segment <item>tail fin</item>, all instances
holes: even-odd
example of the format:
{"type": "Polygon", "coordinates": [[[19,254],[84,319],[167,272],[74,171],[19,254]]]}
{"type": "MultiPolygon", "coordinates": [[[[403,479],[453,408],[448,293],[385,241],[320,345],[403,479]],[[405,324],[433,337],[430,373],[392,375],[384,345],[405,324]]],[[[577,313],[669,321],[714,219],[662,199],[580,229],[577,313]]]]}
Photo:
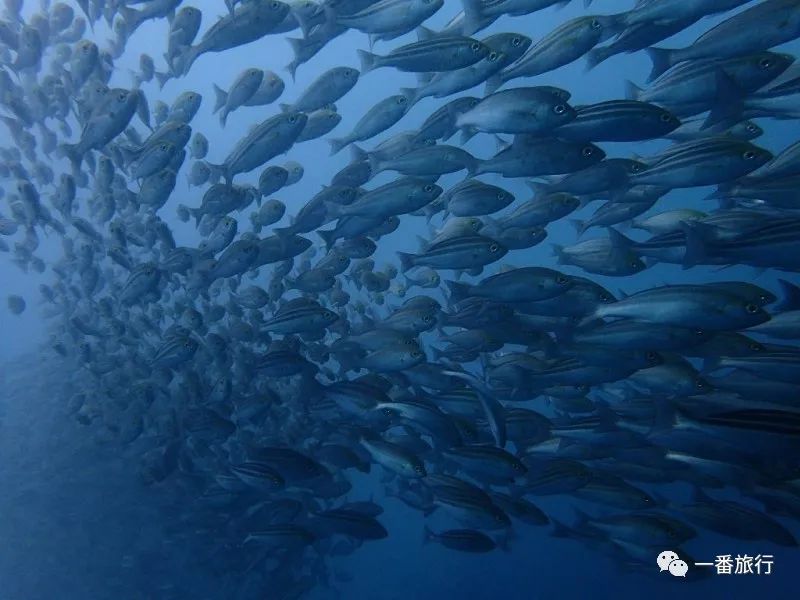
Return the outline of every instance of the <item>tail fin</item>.
{"type": "Polygon", "coordinates": [[[328,253],[336,242],[335,234],[335,230],[317,230],[318,235],[322,238],[326,246],[326,250],[328,253]]]}
{"type": "Polygon", "coordinates": [[[613,55],[613,51],[606,47],[602,47],[591,50],[586,56],[585,70],[588,71],[593,69],[613,55]]]}
{"type": "Polygon", "coordinates": [[[215,114],[227,104],[228,97],[228,93],[215,84],[212,83],[215,94],[215,104],[212,113],[215,114]]]}
{"type": "Polygon", "coordinates": [[[362,75],[376,68],[376,62],[377,56],[370,52],[363,50],[359,49],[357,52],[360,60],[361,66],[361,73],[362,75]]]}
{"type": "Polygon", "coordinates": [[[414,262],[415,256],[412,254],[398,251],[397,254],[401,264],[401,272],[404,273],[414,267],[414,262]]]}
{"type": "Polygon", "coordinates": [[[172,74],[168,72],[160,72],[156,71],[154,74],[159,86],[159,89],[163,89],[166,83],[172,78],[172,74]]]}
{"type": "Polygon", "coordinates": [[[489,95],[492,94],[500,88],[504,83],[502,72],[494,75],[487,79],[485,87],[485,95],[489,95]]]}
{"type": "Polygon", "coordinates": [[[638,86],[631,81],[626,79],[625,84],[625,98],[628,100],[638,100],[643,90],[638,86]]]}
{"type": "Polygon", "coordinates": [[[582,236],[591,225],[586,221],[578,219],[570,219],[569,222],[573,227],[576,231],[578,237],[582,236]]]}
{"type": "Polygon", "coordinates": [[[564,252],[564,246],[559,244],[551,244],[553,256],[557,257],[557,264],[566,264],[566,258],[564,252]]]}
{"type": "Polygon", "coordinates": [[[79,170],[82,162],[82,156],[78,150],[78,144],[60,144],[59,149],[60,153],[70,161],[74,171],[79,170]]]}
{"type": "Polygon", "coordinates": [[[340,151],[350,143],[346,138],[336,138],[328,140],[331,147],[330,155],[332,156],[336,154],[340,151]]]}
{"type": "Polygon", "coordinates": [[[471,286],[467,284],[449,280],[445,282],[450,292],[450,300],[451,304],[456,304],[470,297],[470,292],[471,286]]]}
{"type": "Polygon", "coordinates": [[[350,147],[352,161],[355,162],[363,161],[368,159],[368,152],[364,150],[360,147],[354,143],[350,147]]]}
{"type": "Polygon", "coordinates": [[[695,222],[691,223],[681,222],[681,228],[686,237],[686,250],[683,262],[683,268],[687,269],[702,263],[708,258],[708,253],[706,245],[707,239],[705,234],[708,230],[708,226],[695,222]]]}
{"type": "Polygon", "coordinates": [[[648,79],[648,82],[652,82],[674,65],[674,50],[652,47],[646,49],[646,52],[650,58],[653,64],[651,72],[648,79]]]}

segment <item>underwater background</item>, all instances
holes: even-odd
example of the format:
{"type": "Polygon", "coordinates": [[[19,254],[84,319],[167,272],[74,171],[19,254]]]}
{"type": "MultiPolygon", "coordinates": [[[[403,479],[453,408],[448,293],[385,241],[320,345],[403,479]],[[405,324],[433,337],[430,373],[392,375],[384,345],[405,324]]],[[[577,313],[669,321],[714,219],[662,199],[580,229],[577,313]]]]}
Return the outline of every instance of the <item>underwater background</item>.
{"type": "MultiPolygon", "coordinates": [[[[5,251],[0,254],[0,291],[26,299],[27,307],[20,315],[3,305],[0,312],[0,600],[150,598],[446,599],[631,598],[795,598],[798,592],[799,549],[763,540],[725,536],[697,527],[697,535],[683,546],[697,562],[713,562],[718,554],[774,555],[771,575],[717,575],[711,567],[704,567],[707,576],[682,578],[659,572],[654,551],[651,569],[634,566],[579,539],[553,535],[553,525],[537,526],[514,520],[510,532],[495,539],[501,547],[487,553],[461,553],[425,539],[425,525],[435,531],[455,527],[439,510],[427,517],[387,494],[385,470],[374,463],[369,474],[348,470],[346,477],[353,487],[341,501],[370,500],[385,509],[378,519],[389,534],[339,557],[318,549],[277,567],[293,577],[310,581],[297,595],[246,569],[252,557],[219,535],[192,503],[193,488],[178,483],[180,472],[148,485],[138,475],[146,445],[110,440],[76,418],[68,400],[74,393],[100,383],[77,362],[73,349],[62,356],[51,349],[57,316],[43,314],[49,307],[40,299],[40,284],[53,284],[53,271],[22,270],[5,251]]],[[[168,80],[161,90],[155,80],[140,84],[151,110],[158,99],[169,105],[188,89],[204,98],[190,125],[208,138],[208,162],[220,165],[253,125],[279,112],[278,102],[291,102],[320,74],[339,65],[360,68],[357,50],[370,47],[366,34],[351,29],[332,40],[292,77],[283,69],[294,57],[286,36],[302,37],[299,31],[269,35],[250,44],[200,56],[187,74],[168,80]],[[278,101],[267,106],[237,108],[222,128],[215,113],[213,84],[227,90],[244,68],[272,69],[284,79],[286,88],[278,101]]],[[[580,267],[558,263],[550,244],[573,245],[578,237],[569,219],[589,219],[598,205],[594,203],[547,225],[547,239],[534,247],[510,252],[501,262],[514,267],[541,266],[592,279],[619,297],[666,284],[702,284],[715,281],[748,281],[781,296],[779,278],[800,285],[796,272],[734,264],[722,270],[719,265],[656,264],[634,274],[618,277],[586,273],[580,267]]],[[[625,97],[627,79],[645,87],[651,64],[645,52],[617,55],[588,71],[582,59],[516,84],[556,86],[570,91],[572,107],[625,97]]],[[[286,216],[276,225],[283,226],[352,159],[348,150],[332,155],[324,138],[296,145],[269,165],[297,161],[305,170],[299,182],[272,195],[286,204],[286,216]]],[[[481,38],[498,32],[518,32],[536,41],[576,16],[622,13],[635,7],[626,0],[573,1],[521,16],[504,15],[472,37],[481,38]]],[[[335,102],[342,118],[332,136],[346,134],[379,99],[419,84],[414,74],[384,68],[362,75],[353,91],[335,102]]],[[[127,40],[114,62],[109,86],[131,88],[142,52],[151,55],[160,71],[170,26],[166,18],[145,21],[127,40]]],[[[178,205],[199,207],[205,188],[186,185],[191,160],[185,161],[173,192],[158,213],[179,246],[195,248],[203,238],[191,220],[177,218],[178,205]]],[[[418,252],[417,237],[431,237],[426,218],[402,215],[398,229],[381,238],[372,257],[377,268],[398,263],[396,252],[418,252]]],[[[575,507],[591,514],[609,514],[566,493],[529,498],[553,520],[569,524],[580,522],[575,507]]],[[[776,154],[800,139],[797,119],[754,119],[765,132],[753,143],[776,154]]],[[[646,215],[680,207],[711,212],[717,201],[706,199],[713,186],[670,190],[646,215]]],[[[366,149],[400,131],[415,130],[445,100],[425,97],[388,131],[359,144],[366,149]]],[[[598,142],[608,157],[651,156],[673,143],[659,139],[634,142],[598,142]]],[[[350,297],[372,307],[378,320],[403,302],[396,285],[385,293],[385,306],[341,277],[350,297]]],[[[731,13],[706,17],[656,45],[674,48],[685,47],[731,13]]],[[[693,488],[683,481],[635,485],[673,503],[688,502],[693,488]]],[[[41,227],[36,254],[51,266],[63,254],[61,236],[41,227]]],[[[203,11],[201,34],[228,11],[222,1],[180,2],[203,11]]],[[[489,174],[481,179],[504,188],[521,200],[532,196],[526,180],[489,174]]],[[[484,159],[498,151],[494,136],[480,133],[460,146],[484,159]]],[[[463,7],[449,0],[424,25],[440,31],[463,7]]],[[[82,36],[104,49],[116,33],[101,19],[82,36]]],[[[735,500],[770,515],[761,504],[728,485],[712,493],[718,500],[735,500]]],[[[372,51],[382,54],[418,38],[411,32],[389,42],[377,42],[372,51]]],[[[0,180],[7,190],[0,202],[2,216],[9,216],[15,176],[0,180]]],[[[543,396],[521,405],[555,418],[556,412],[543,396]]],[[[799,457],[796,430],[782,457],[797,470],[799,457]]],[[[70,171],[68,160],[40,155],[55,173],[70,171]]],[[[463,172],[444,174],[436,183],[446,190],[466,177],[463,172]]],[[[258,185],[259,169],[235,177],[237,185],[258,185]]],[[[771,515],[796,537],[800,532],[797,519],[771,515]]],[[[37,2],[24,2],[21,14],[25,20],[44,10],[37,2]]],[[[383,172],[366,184],[370,189],[392,181],[396,174],[383,172]]],[[[443,287],[428,293],[446,306],[448,295],[443,287]]],[[[790,41],[776,50],[796,55],[799,43],[790,41]]],[[[239,232],[250,228],[246,212],[238,212],[239,232]]],[[[42,200],[54,194],[54,186],[39,186],[42,200]]],[[[10,134],[2,130],[0,146],[14,146],[10,134]]],[[[483,86],[461,93],[483,98],[483,86]]],[[[580,240],[604,235],[599,229],[584,234],[580,240]]],[[[128,2],[133,9],[143,10],[149,2],[128,2]]],[[[437,230],[444,221],[439,214],[430,220],[437,230]]],[[[150,132],[133,118],[143,138],[150,132]]],[[[267,284],[264,273],[249,284],[267,284]]],[[[325,255],[317,236],[306,234],[325,255]]],[[[481,278],[465,275],[463,281],[476,282],[481,278]]]]}

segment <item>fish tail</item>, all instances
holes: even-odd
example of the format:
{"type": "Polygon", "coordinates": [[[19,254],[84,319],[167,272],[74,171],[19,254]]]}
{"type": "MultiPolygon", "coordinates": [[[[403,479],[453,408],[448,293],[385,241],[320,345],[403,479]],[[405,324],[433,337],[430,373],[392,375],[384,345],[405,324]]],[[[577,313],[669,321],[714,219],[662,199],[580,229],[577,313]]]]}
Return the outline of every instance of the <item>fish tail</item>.
{"type": "Polygon", "coordinates": [[[79,170],[82,162],[82,155],[78,149],[79,144],[65,144],[67,143],[59,145],[59,151],[61,155],[69,160],[72,165],[74,171],[79,170]]]}
{"type": "Polygon", "coordinates": [[[461,129],[460,144],[465,144],[473,137],[478,133],[478,129],[474,127],[470,126],[466,126],[461,129]]]}
{"type": "Polygon", "coordinates": [[[579,219],[570,219],[569,221],[570,225],[574,228],[578,237],[583,235],[587,229],[587,222],[583,220],[579,219]]]}
{"type": "Polygon", "coordinates": [[[185,48],[179,56],[182,58],[181,68],[181,74],[185,75],[187,74],[198,57],[205,51],[199,46],[189,46],[185,48]]]}
{"type": "Polygon", "coordinates": [[[493,75],[487,79],[485,87],[485,94],[487,95],[492,94],[496,91],[502,86],[504,82],[501,73],[496,73],[498,74],[493,75]]]}
{"type": "Polygon", "coordinates": [[[326,247],[326,250],[328,253],[335,243],[335,230],[318,230],[317,232],[324,242],[326,247]]]}
{"type": "Polygon", "coordinates": [[[613,55],[613,52],[607,48],[595,48],[586,54],[585,71],[589,71],[592,70],[600,64],[605,61],[613,55]]]}
{"type": "Polygon", "coordinates": [[[370,52],[363,50],[359,49],[357,52],[360,60],[361,66],[361,73],[362,75],[372,70],[376,67],[376,55],[370,52]]]}
{"type": "Polygon", "coordinates": [[[470,35],[482,29],[482,21],[484,17],[482,13],[482,3],[478,0],[462,0],[462,4],[464,12],[464,18],[462,28],[465,35],[470,35]]]}
{"type": "Polygon", "coordinates": [[[409,270],[414,267],[414,255],[409,253],[403,252],[398,251],[397,254],[401,264],[401,272],[405,273],[409,270]]]}
{"type": "Polygon", "coordinates": [[[457,282],[455,281],[449,280],[445,282],[449,291],[449,299],[451,304],[458,304],[469,297],[470,286],[467,284],[457,282]]]}
{"type": "Polygon", "coordinates": [[[215,84],[212,84],[215,94],[215,104],[211,114],[215,114],[227,104],[228,97],[228,93],[215,84]]]}
{"type": "Polygon", "coordinates": [[[638,100],[643,90],[638,86],[631,81],[626,79],[625,84],[625,98],[628,100],[638,100]]]}
{"type": "Polygon", "coordinates": [[[154,75],[158,83],[160,91],[164,87],[167,82],[172,78],[172,74],[168,72],[160,72],[156,71],[154,75]]]}
{"type": "Polygon", "coordinates": [[[336,138],[328,140],[331,147],[330,155],[332,156],[336,154],[344,148],[349,143],[347,139],[341,138],[336,138]]]}
{"type": "Polygon", "coordinates": [[[700,227],[695,224],[683,221],[681,224],[681,229],[684,233],[686,238],[686,249],[683,261],[683,268],[687,269],[702,263],[708,258],[708,254],[706,240],[702,232],[700,227]]]}
{"type": "Polygon", "coordinates": [[[557,264],[565,264],[564,246],[559,244],[551,244],[552,254],[553,256],[557,257],[557,264]]]}
{"type": "Polygon", "coordinates": [[[651,82],[656,79],[674,65],[674,52],[669,49],[652,47],[645,50],[652,62],[652,68],[647,82],[651,82]]]}

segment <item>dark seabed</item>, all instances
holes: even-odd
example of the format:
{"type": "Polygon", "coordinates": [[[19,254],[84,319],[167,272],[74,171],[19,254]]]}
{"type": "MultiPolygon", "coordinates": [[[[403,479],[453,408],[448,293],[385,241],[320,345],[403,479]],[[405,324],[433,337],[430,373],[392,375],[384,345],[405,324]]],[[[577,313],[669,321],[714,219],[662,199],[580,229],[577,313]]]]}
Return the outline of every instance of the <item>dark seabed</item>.
{"type": "Polygon", "coordinates": [[[800,561],[800,81],[800,0],[224,0],[5,0],[0,10],[0,581],[0,600],[341,600],[620,598],[797,598],[800,561]]]}

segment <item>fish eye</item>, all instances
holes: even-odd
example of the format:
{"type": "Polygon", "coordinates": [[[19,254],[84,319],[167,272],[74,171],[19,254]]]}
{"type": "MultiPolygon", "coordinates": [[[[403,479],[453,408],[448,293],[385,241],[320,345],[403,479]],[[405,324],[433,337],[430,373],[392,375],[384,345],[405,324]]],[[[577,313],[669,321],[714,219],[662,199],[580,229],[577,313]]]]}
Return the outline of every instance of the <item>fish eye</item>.
{"type": "Polygon", "coordinates": [[[168,148],[166,143],[162,143],[164,144],[161,144],[160,148],[162,151],[166,151],[167,149],[168,148]]]}
{"type": "Polygon", "coordinates": [[[489,246],[490,253],[491,252],[493,253],[498,251],[499,249],[499,245],[494,243],[489,246]]]}
{"type": "Polygon", "coordinates": [[[290,124],[291,122],[292,124],[296,122],[296,118],[293,114],[293,116],[290,116],[288,120],[290,124]]]}
{"type": "Polygon", "coordinates": [[[557,284],[561,285],[565,285],[568,281],[567,277],[563,275],[558,275],[555,280],[557,284]]]}
{"type": "Polygon", "coordinates": [[[513,47],[519,46],[521,43],[521,38],[517,37],[514,37],[511,42],[513,47]]]}
{"type": "Polygon", "coordinates": [[[755,352],[759,352],[763,350],[763,346],[760,344],[756,342],[751,342],[748,346],[750,350],[755,352]]]}
{"type": "Polygon", "coordinates": [[[671,121],[672,120],[672,116],[668,113],[662,113],[660,117],[660,120],[665,123],[667,123],[671,121]]]}
{"type": "Polygon", "coordinates": [[[631,172],[634,173],[638,173],[640,170],[641,172],[641,166],[638,164],[633,164],[631,167],[631,172]]]}
{"type": "Polygon", "coordinates": [[[120,101],[124,101],[126,96],[127,95],[123,92],[121,92],[118,96],[118,100],[120,101]]]}
{"type": "Polygon", "coordinates": [[[648,351],[645,356],[648,361],[651,362],[656,361],[658,357],[656,353],[651,351],[648,351]]]}
{"type": "Polygon", "coordinates": [[[471,48],[473,51],[477,51],[480,49],[481,45],[477,42],[471,44],[471,48]]]}
{"type": "Polygon", "coordinates": [[[773,61],[769,58],[762,58],[759,62],[760,67],[765,69],[769,68],[773,65],[773,61]]]}
{"type": "Polygon", "coordinates": [[[276,9],[279,8],[280,4],[279,2],[272,2],[271,7],[272,9],[276,9]]]}
{"type": "Polygon", "coordinates": [[[433,185],[429,184],[424,187],[424,191],[429,193],[433,191],[433,185]]]}
{"type": "Polygon", "coordinates": [[[744,152],[742,156],[746,160],[750,160],[754,159],[756,155],[754,151],[750,150],[744,152]]]}
{"type": "Polygon", "coordinates": [[[759,308],[756,304],[750,303],[745,306],[745,308],[746,312],[750,314],[754,314],[758,313],[759,309],[759,308]]]}
{"type": "Polygon", "coordinates": [[[599,20],[595,19],[593,19],[590,25],[592,29],[597,29],[601,28],[601,24],[599,20]]]}
{"type": "Polygon", "coordinates": [[[495,52],[491,52],[488,57],[489,61],[494,61],[498,58],[498,54],[495,52]]]}
{"type": "Polygon", "coordinates": [[[562,104],[558,104],[553,107],[553,112],[559,115],[564,114],[566,111],[566,106],[562,104]]]}
{"type": "Polygon", "coordinates": [[[705,331],[701,329],[696,329],[695,332],[695,334],[699,336],[703,336],[705,335],[705,331]]]}
{"type": "Polygon", "coordinates": [[[593,155],[594,154],[594,150],[591,146],[587,146],[582,149],[582,155],[585,157],[589,157],[593,155]]]}
{"type": "Polygon", "coordinates": [[[407,99],[405,96],[401,96],[399,97],[398,98],[398,104],[403,104],[407,103],[407,99]]]}
{"type": "Polygon", "coordinates": [[[754,125],[756,124],[749,123],[746,128],[748,132],[752,133],[756,133],[758,130],[758,128],[754,125]]]}
{"type": "Polygon", "coordinates": [[[429,323],[432,321],[432,317],[428,315],[424,315],[422,319],[424,323],[429,323]]]}

